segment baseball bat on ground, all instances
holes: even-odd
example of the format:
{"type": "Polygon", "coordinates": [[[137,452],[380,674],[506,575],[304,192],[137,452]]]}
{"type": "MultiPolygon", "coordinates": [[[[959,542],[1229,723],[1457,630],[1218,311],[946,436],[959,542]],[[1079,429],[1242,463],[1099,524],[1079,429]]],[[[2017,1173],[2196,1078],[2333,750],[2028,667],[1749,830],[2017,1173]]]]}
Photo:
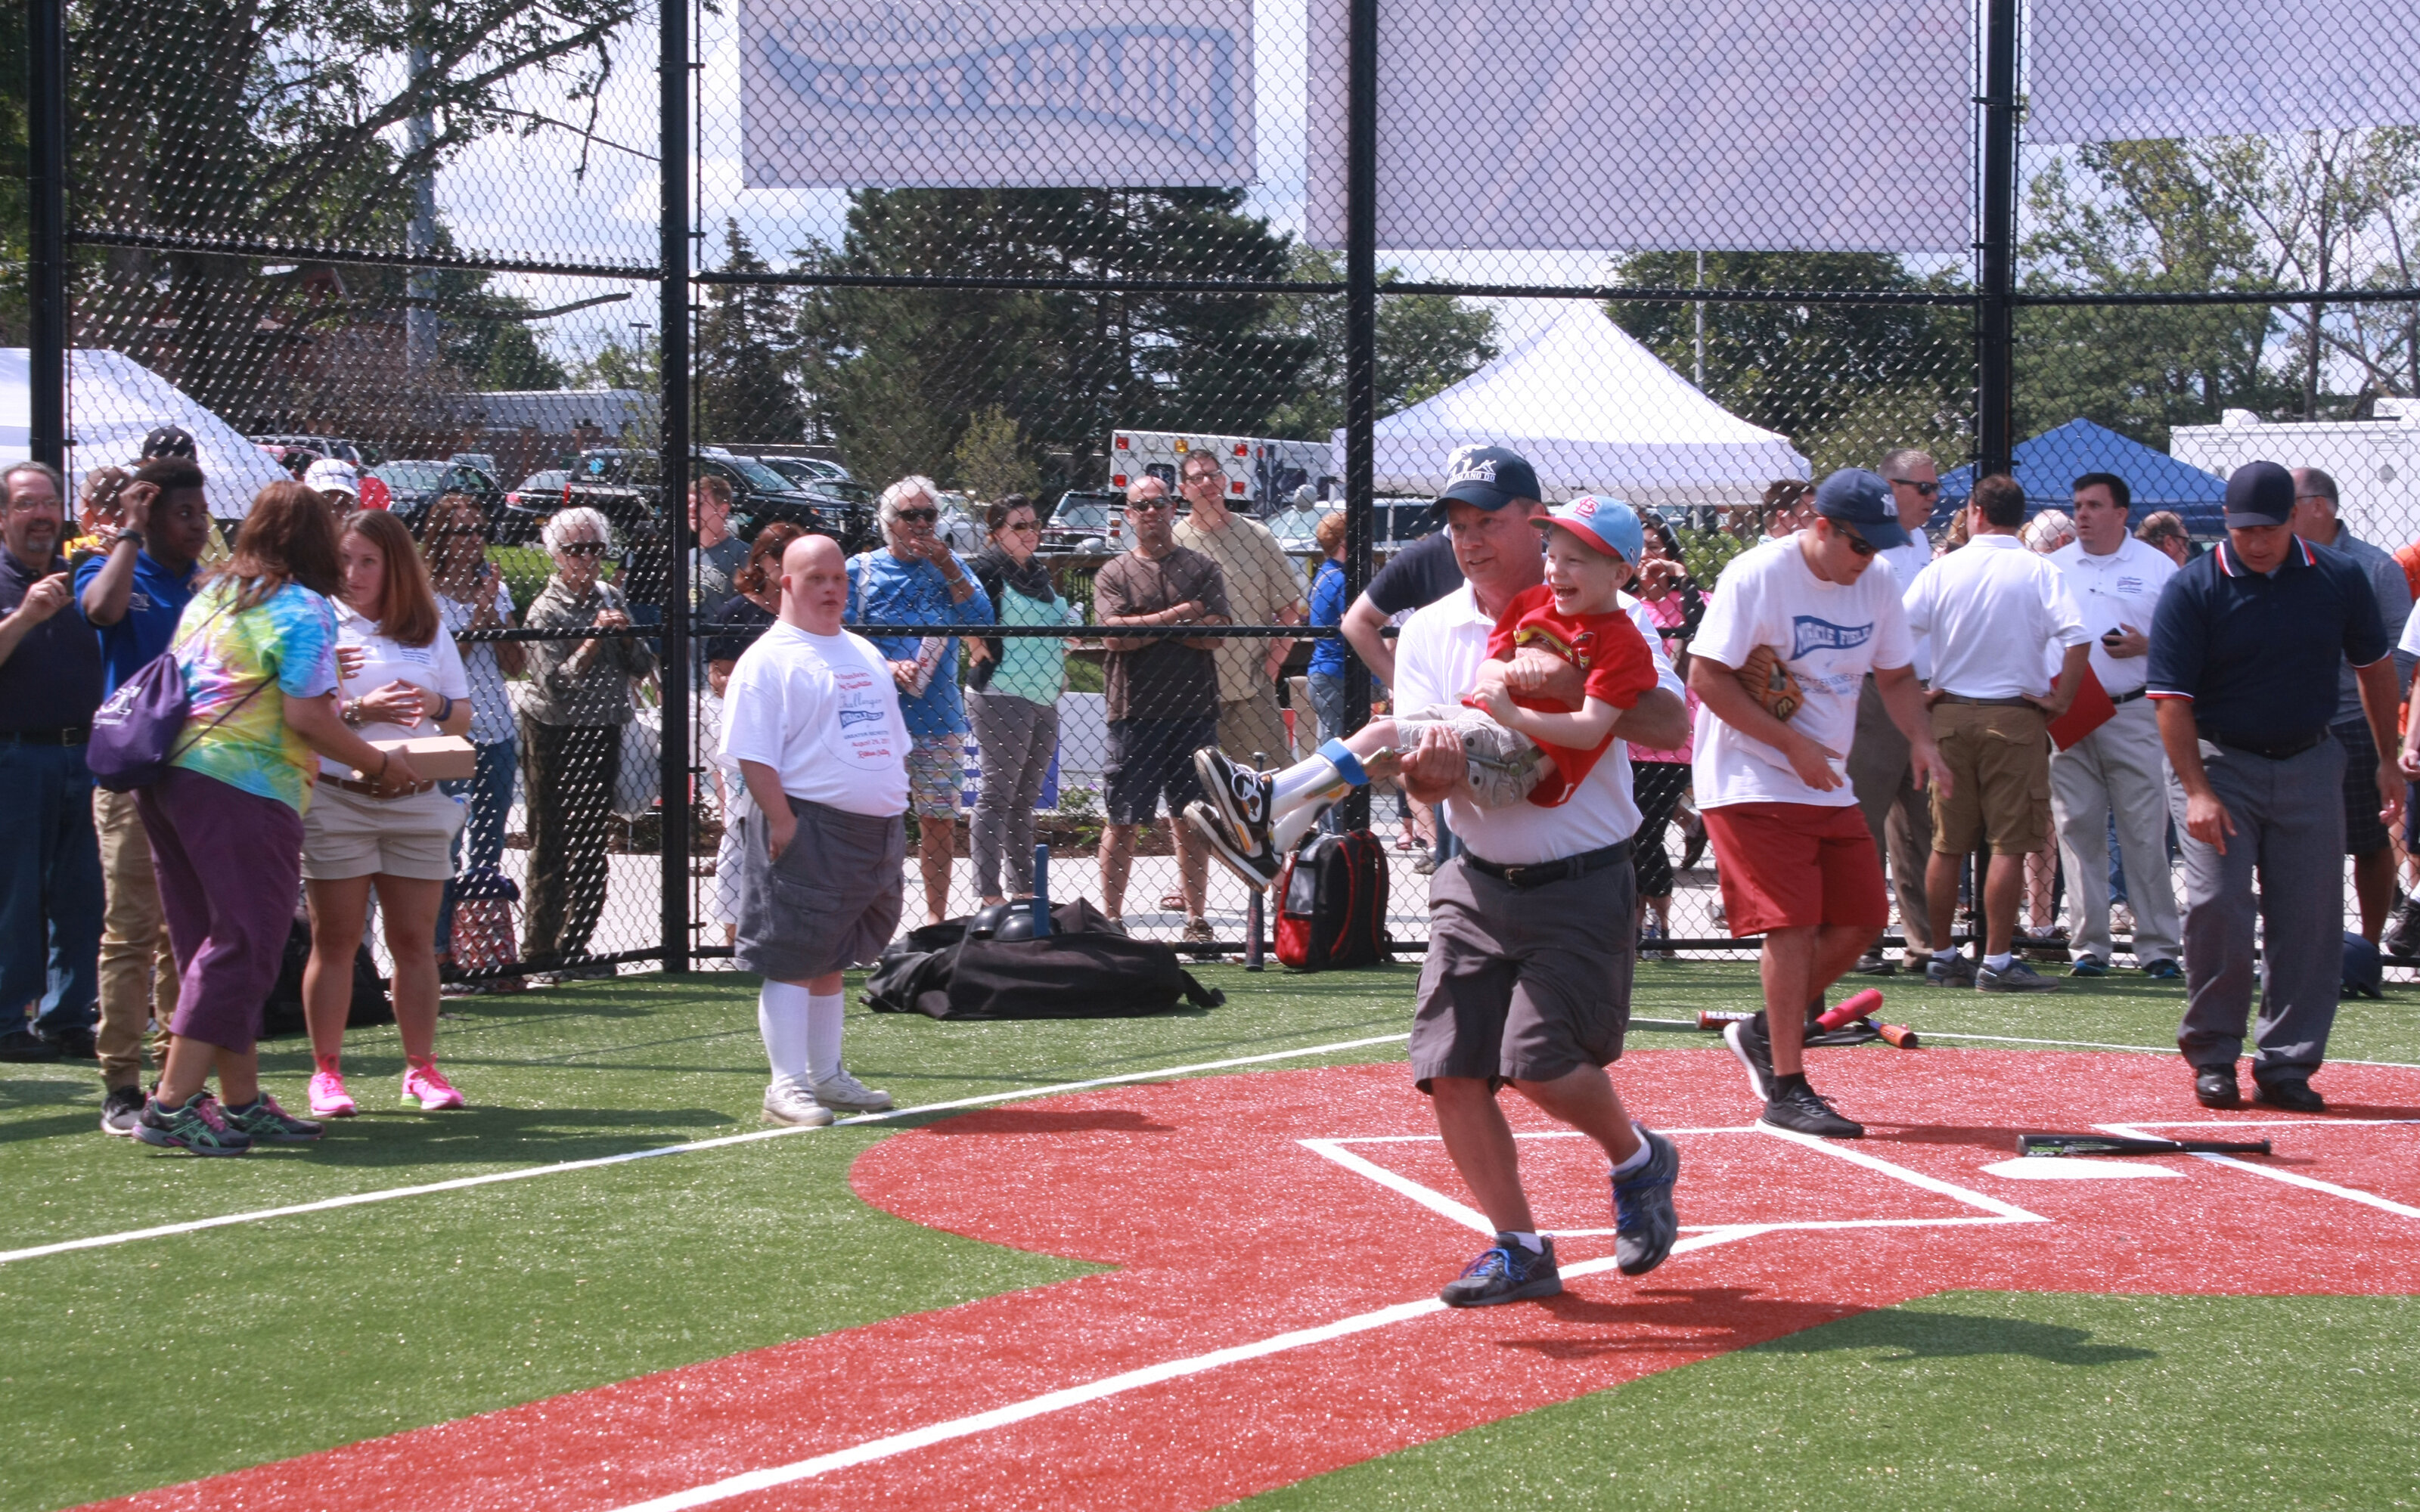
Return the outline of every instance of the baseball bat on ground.
{"type": "Polygon", "coordinates": [[[1880,1036],[1887,1042],[1898,1048],[1906,1049],[1916,1049],[1921,1047],[1917,1031],[1909,1026],[1882,1024],[1877,1026],[1880,1036]]]}
{"type": "Polygon", "coordinates": [[[1699,1030],[1720,1032],[1730,1023],[1747,1021],[1755,1016],[1754,1011],[1717,1011],[1700,1010],[1697,1015],[1697,1026],[1699,1030]]]}
{"type": "Polygon", "coordinates": [[[1869,988],[1856,993],[1838,1005],[1822,1013],[1815,1022],[1825,1032],[1836,1030],[1880,1011],[1884,1002],[1883,993],[1876,989],[1869,988]]]}
{"type": "Polygon", "coordinates": [[[2092,1134],[2021,1134],[2019,1149],[2024,1156],[2052,1157],[2102,1154],[2130,1155],[2144,1154],[2203,1153],[2272,1154],[2271,1141],[2172,1140],[2092,1134]]]}

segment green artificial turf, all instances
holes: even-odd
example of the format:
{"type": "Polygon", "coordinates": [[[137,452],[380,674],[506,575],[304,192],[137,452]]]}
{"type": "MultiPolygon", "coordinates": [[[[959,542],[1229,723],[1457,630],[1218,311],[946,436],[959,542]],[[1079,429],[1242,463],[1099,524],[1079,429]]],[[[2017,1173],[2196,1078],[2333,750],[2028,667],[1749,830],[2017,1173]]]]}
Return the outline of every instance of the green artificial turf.
{"type": "Polygon", "coordinates": [[[1950,1292],[1853,1318],[1349,1467],[1240,1504],[1261,1512],[1438,1508],[1889,1508],[2403,1507],[2420,1505],[2420,1300],[2393,1298],[2164,1297],[1950,1292]]]}
{"type": "MultiPolygon", "coordinates": [[[[119,1494],[1079,1273],[1084,1268],[908,1226],[859,1201],[845,1181],[853,1157],[908,1119],[18,1261],[0,1270],[0,1420],[12,1426],[11,1452],[0,1458],[0,1507],[50,1507],[119,1494]]],[[[401,1057],[392,1027],[349,1035],[348,1071],[367,1112],[318,1144],[212,1163],[150,1151],[98,1134],[99,1084],[89,1066],[0,1066],[0,1156],[10,1200],[0,1250],[762,1129],[753,979],[718,972],[467,1000],[440,1031],[443,1063],[473,1104],[458,1115],[406,1113],[393,1100],[401,1057]]],[[[1201,975],[1231,995],[1224,1008],[1154,1019],[951,1025],[851,1010],[849,1067],[908,1106],[1400,1034],[1407,1028],[1416,965],[1309,977],[1210,965],[1201,975]]],[[[2120,975],[2086,991],[2014,1000],[1927,991],[1901,977],[1884,980],[1890,1015],[1925,1027],[2160,1047],[2170,1042],[2181,991],[2120,975]]],[[[1754,965],[1648,963],[1638,972],[1637,1015],[1678,1019],[1754,1003],[1754,965]]],[[[2346,1056],[2420,1063],[2408,987],[2386,1004],[2347,1005],[2334,1049],[2346,1056]]],[[[297,1107],[310,1065],[301,1040],[281,1040],[264,1052],[266,1084],[297,1107]]],[[[1387,1041],[1247,1070],[1400,1059],[1400,1041],[1387,1041]]],[[[1706,1035],[1640,1029],[1637,1045],[1710,1045],[1706,1035]]]]}

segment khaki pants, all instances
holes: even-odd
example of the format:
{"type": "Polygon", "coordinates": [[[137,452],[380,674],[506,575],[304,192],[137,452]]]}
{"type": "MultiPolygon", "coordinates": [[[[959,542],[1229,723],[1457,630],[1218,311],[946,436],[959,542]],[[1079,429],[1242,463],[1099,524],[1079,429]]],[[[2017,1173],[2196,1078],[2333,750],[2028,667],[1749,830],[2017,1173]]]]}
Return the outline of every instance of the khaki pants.
{"type": "Polygon", "coordinates": [[[98,1053],[105,1087],[137,1086],[143,1077],[145,1028],[155,1019],[162,1027],[155,1054],[164,1054],[166,1026],[178,1005],[178,975],[156,884],[147,837],[133,795],[96,788],[93,795],[95,829],[98,833],[106,896],[103,933],[100,949],[98,1053]]]}

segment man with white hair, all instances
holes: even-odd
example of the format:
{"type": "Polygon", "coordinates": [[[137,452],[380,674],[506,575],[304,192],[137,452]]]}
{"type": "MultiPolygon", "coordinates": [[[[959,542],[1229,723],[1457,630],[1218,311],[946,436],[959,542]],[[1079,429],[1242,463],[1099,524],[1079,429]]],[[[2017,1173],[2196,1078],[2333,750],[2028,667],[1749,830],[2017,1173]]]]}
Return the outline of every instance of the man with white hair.
{"type": "Polygon", "coordinates": [[[837,1112],[878,1112],[893,1105],[890,1095],[865,1087],[841,1066],[845,966],[872,961],[892,935],[903,909],[905,842],[899,817],[908,809],[909,736],[891,668],[875,644],[840,627],[850,595],[849,573],[839,548],[824,536],[807,535],[792,542],[782,556],[780,619],[740,656],[728,681],[723,754],[737,764],[752,804],[739,824],[743,854],[735,959],[762,977],[758,1021],[773,1075],[763,1103],[768,1120],[796,1125],[829,1125],[837,1112]]]}
{"type": "Polygon", "coordinates": [[[850,589],[846,617],[851,623],[942,626],[934,636],[878,636],[872,640],[889,663],[911,744],[907,764],[910,808],[918,818],[920,868],[925,893],[927,922],[939,922],[948,913],[955,819],[965,780],[964,738],[970,728],[958,685],[956,627],[993,624],[993,609],[988,596],[967,566],[937,534],[939,488],[929,477],[911,475],[891,485],[878,499],[878,519],[888,547],[861,553],[847,563],[850,589]]]}

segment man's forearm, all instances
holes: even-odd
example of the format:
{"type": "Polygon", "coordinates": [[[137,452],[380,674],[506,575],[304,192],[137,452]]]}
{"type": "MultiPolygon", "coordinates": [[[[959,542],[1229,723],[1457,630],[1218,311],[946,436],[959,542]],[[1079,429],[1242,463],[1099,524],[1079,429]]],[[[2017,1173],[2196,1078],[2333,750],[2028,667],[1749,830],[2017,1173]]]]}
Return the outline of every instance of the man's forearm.
{"type": "Polygon", "coordinates": [[[2396,723],[2399,705],[2399,680],[2392,656],[2355,671],[2355,674],[2366,717],[2370,726],[2377,749],[2382,753],[2395,752],[2397,748],[2396,723]]]}
{"type": "Polygon", "coordinates": [[[1925,702],[1923,689],[1910,667],[1879,671],[1875,673],[1877,689],[1887,714],[1898,730],[1912,745],[1931,740],[1931,712],[1925,702]]]}
{"type": "Polygon", "coordinates": [[[1391,687],[1395,679],[1394,648],[1382,634],[1386,620],[1364,596],[1349,607],[1339,627],[1348,645],[1380,684],[1391,687]]]}
{"type": "Polygon", "coordinates": [[[113,545],[101,568],[81,595],[81,606],[87,622],[100,626],[114,625],[123,619],[131,600],[137,549],[128,541],[124,549],[113,545]]]}
{"type": "Polygon", "coordinates": [[[1694,736],[1685,700],[1660,687],[1643,692],[1635,707],[1620,715],[1614,733],[1627,743],[1653,749],[1674,749],[1687,747],[1694,736]]]}
{"type": "Polygon", "coordinates": [[[33,617],[20,610],[0,618],[0,663],[6,663],[24,639],[39,624],[33,617]]]}
{"type": "Polygon", "coordinates": [[[2199,738],[2193,700],[2178,698],[2162,698],[2153,700],[2164,755],[2173,773],[2189,796],[2207,795],[2211,791],[2199,749],[2199,738]]]}
{"type": "Polygon", "coordinates": [[[1735,670],[1699,655],[1693,657],[1689,685],[1697,694],[1703,708],[1740,733],[1785,752],[1792,732],[1787,723],[1772,715],[1739,685],[1735,670]]]}
{"type": "Polygon", "coordinates": [[[781,785],[778,772],[768,764],[742,759],[738,764],[749,795],[760,811],[769,814],[786,814],[788,810],[786,795],[781,785]]]}

